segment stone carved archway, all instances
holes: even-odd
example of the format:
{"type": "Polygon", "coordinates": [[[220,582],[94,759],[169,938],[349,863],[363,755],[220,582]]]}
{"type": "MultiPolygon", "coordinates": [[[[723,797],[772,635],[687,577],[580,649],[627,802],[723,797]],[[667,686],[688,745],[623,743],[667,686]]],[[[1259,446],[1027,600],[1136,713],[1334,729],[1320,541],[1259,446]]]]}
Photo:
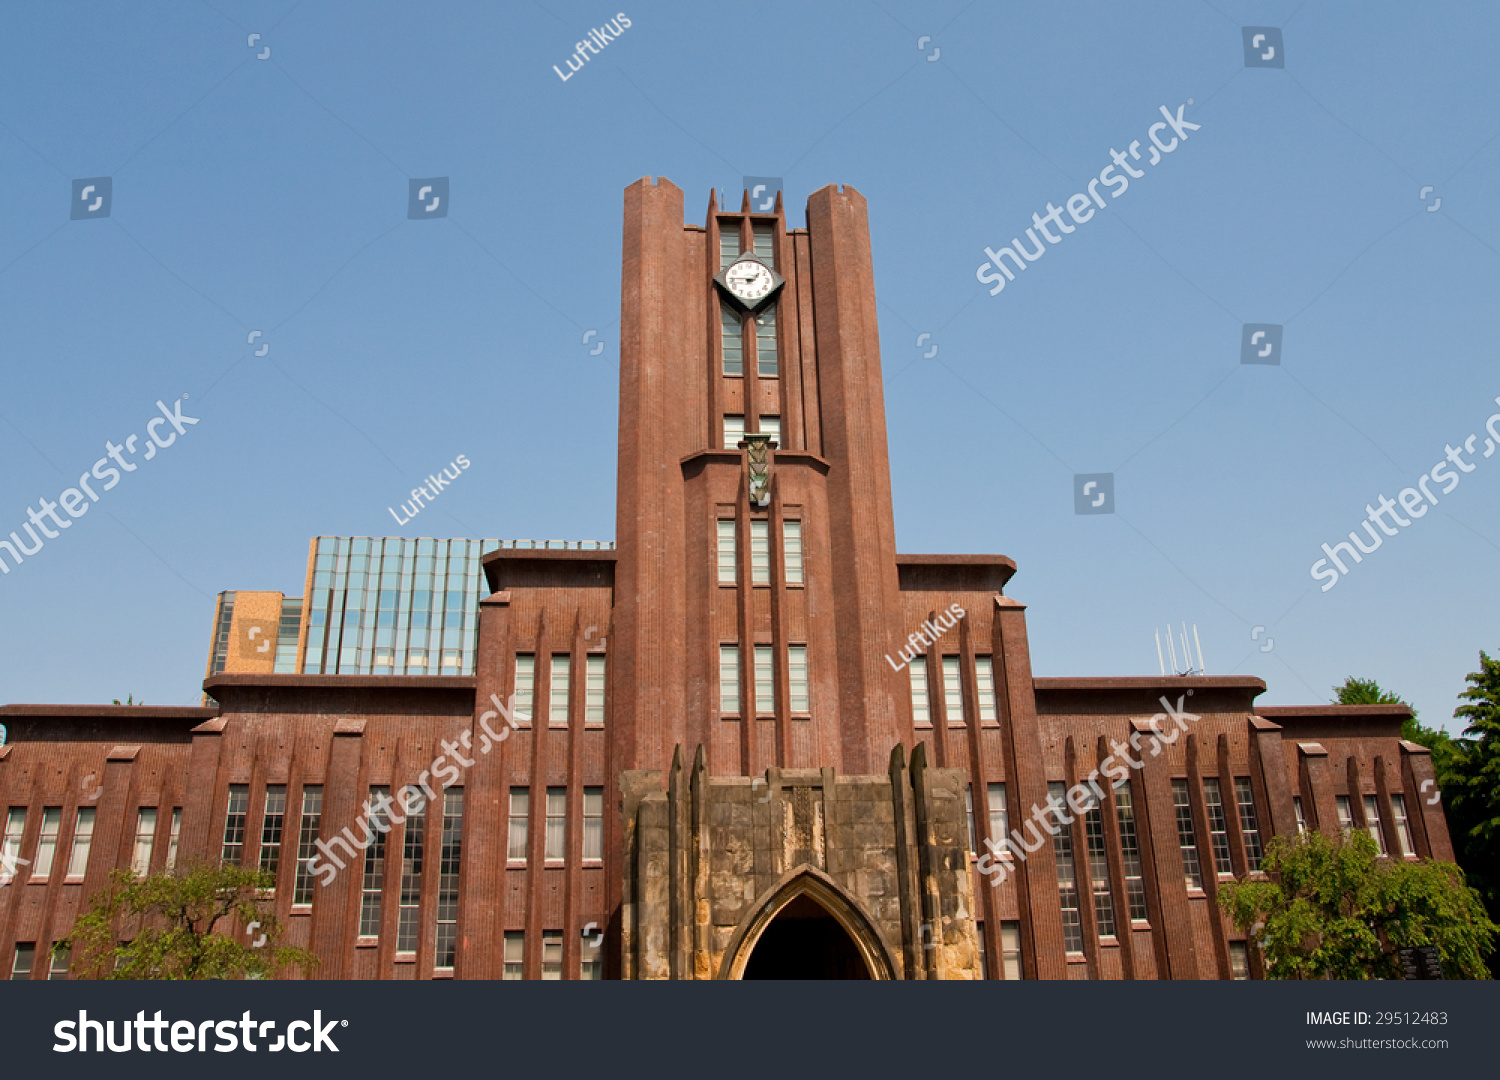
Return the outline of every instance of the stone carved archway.
{"type": "Polygon", "coordinates": [[[811,899],[829,915],[850,938],[872,980],[889,980],[897,977],[892,960],[876,929],[854,900],[828,876],[809,864],[803,864],[790,870],[758,900],[751,915],[737,929],[726,950],[717,978],[731,980],[743,979],[747,964],[766,929],[789,904],[801,897],[811,899]]]}

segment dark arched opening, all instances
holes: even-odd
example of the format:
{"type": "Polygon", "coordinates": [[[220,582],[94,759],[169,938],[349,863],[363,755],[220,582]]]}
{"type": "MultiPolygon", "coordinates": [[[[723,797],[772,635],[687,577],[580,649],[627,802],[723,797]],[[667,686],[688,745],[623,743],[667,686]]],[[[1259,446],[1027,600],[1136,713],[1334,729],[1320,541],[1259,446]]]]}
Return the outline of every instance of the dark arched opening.
{"type": "Polygon", "coordinates": [[[742,979],[824,979],[869,980],[871,975],[854,941],[834,917],[811,897],[803,893],[781,909],[759,937],[743,971],[742,979]]]}

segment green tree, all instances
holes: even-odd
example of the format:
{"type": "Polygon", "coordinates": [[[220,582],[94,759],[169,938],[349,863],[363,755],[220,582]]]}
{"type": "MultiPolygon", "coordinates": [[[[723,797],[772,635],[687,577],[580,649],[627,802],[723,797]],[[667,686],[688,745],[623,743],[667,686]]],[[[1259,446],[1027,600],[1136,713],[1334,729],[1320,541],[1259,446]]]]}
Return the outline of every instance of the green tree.
{"type": "Polygon", "coordinates": [[[71,951],[70,976],[77,978],[144,980],[274,978],[294,966],[308,974],[320,961],[305,949],[279,944],[283,930],[265,893],[275,885],[270,873],[233,866],[199,863],[142,877],[124,869],[112,872],[109,887],[92,897],[89,911],[78,918],[71,933],[56,948],[71,951]],[[242,928],[258,922],[254,935],[238,939],[225,932],[237,922],[242,928]],[[121,943],[120,938],[133,930],[133,937],[121,943]]]}
{"type": "Polygon", "coordinates": [[[1455,742],[1444,729],[1428,727],[1420,723],[1417,710],[1397,694],[1385,690],[1373,679],[1362,679],[1350,676],[1342,685],[1334,687],[1334,703],[1343,705],[1402,704],[1411,709],[1413,715],[1402,722],[1402,738],[1425,747],[1431,751],[1434,770],[1440,785],[1443,770],[1456,750],[1455,742]]]}
{"type": "Polygon", "coordinates": [[[1500,930],[1487,915],[1478,892],[1466,884],[1463,870],[1450,863],[1381,858],[1374,840],[1360,832],[1333,840],[1315,832],[1296,837],[1280,836],[1269,842],[1262,866],[1268,880],[1243,880],[1219,886],[1218,902],[1237,927],[1248,934],[1259,948],[1269,977],[1281,979],[1368,979],[1401,977],[1399,949],[1435,944],[1449,978],[1482,979],[1489,977],[1483,960],[1500,930]]]}
{"type": "Polygon", "coordinates": [[[1494,658],[1480,651],[1480,670],[1466,675],[1467,688],[1458,695],[1464,702],[1455,711],[1455,718],[1467,721],[1461,737],[1452,741],[1452,750],[1441,763],[1434,752],[1434,764],[1457,857],[1484,899],[1492,917],[1500,913],[1500,779],[1500,657],[1494,658]]]}

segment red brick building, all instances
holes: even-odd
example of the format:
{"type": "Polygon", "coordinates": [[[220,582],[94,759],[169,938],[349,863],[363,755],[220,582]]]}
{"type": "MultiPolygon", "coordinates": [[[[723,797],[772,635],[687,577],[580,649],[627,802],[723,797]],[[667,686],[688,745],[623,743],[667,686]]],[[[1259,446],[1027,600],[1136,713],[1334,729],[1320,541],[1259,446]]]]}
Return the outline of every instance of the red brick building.
{"type": "Polygon", "coordinates": [[[786,230],[784,216],[709,206],[705,225],[685,225],[682,191],[646,178],[625,189],[617,530],[612,550],[497,549],[486,556],[472,675],[276,674],[269,658],[252,672],[211,674],[203,686],[215,709],[5,705],[0,791],[9,869],[0,878],[0,955],[18,977],[48,978],[48,951],[112,868],[225,857],[274,871],[276,910],[331,978],[696,978],[816,975],[857,978],[1222,978],[1258,976],[1253,956],[1213,902],[1220,881],[1254,872],[1267,839],[1302,829],[1366,828],[1392,857],[1453,858],[1426,751],[1399,738],[1404,706],[1255,708],[1265,683],[1249,677],[1033,678],[1023,603],[1005,593],[1016,564],[1001,555],[908,555],[896,551],[868,219],[857,191],[829,186],[808,199],[806,229],[786,230]]]}

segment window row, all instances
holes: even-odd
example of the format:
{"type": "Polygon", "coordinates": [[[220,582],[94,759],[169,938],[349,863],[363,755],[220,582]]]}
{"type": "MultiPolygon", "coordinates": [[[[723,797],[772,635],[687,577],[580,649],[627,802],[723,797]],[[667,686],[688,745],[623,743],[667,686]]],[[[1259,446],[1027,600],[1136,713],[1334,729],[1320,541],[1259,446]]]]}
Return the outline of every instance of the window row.
{"type": "MultiPolygon", "coordinates": [[[[21,981],[35,978],[34,971],[37,959],[35,942],[16,942],[9,977],[13,981],[21,981]]],[[[60,947],[54,942],[47,955],[47,980],[67,980],[71,949],[60,947]]]]}
{"type": "MultiPolygon", "coordinates": [[[[728,450],[738,449],[738,444],[746,438],[745,415],[737,414],[728,414],[723,417],[723,449],[728,450]]],[[[771,440],[781,444],[780,416],[759,416],[758,433],[770,435],[771,440]]]]}
{"type": "MultiPolygon", "coordinates": [[[[1392,793],[1389,797],[1393,829],[1402,857],[1416,857],[1416,850],[1404,793],[1392,793]]],[[[1385,856],[1390,854],[1383,827],[1380,800],[1376,794],[1360,796],[1360,805],[1362,812],[1362,828],[1376,844],[1380,855],[1385,856]]],[[[1351,796],[1339,795],[1334,798],[1341,833],[1347,837],[1356,830],[1351,796]]],[[[1294,802],[1299,833],[1305,833],[1308,828],[1300,796],[1294,796],[1294,802]]]]}
{"type": "MultiPolygon", "coordinates": [[[[1018,981],[1024,978],[1022,965],[1020,935],[1020,923],[1016,921],[1002,921],[1000,925],[1000,953],[1002,968],[1001,977],[1008,981],[1018,981]]],[[[980,956],[982,977],[987,980],[991,977],[989,969],[987,952],[983,946],[985,931],[985,923],[980,919],[976,924],[976,930],[981,943],[980,956]]]]}
{"type": "MultiPolygon", "coordinates": [[[[566,858],[568,833],[567,788],[563,786],[550,786],[545,789],[545,801],[538,807],[544,831],[542,848],[544,861],[560,865],[566,858]]],[[[509,817],[507,857],[510,864],[523,863],[528,859],[532,809],[530,787],[512,786],[509,795],[509,817]]],[[[586,785],[583,789],[582,814],[581,858],[586,862],[598,862],[603,859],[604,837],[604,804],[603,787],[586,785]]]]}
{"type": "MultiPolygon", "coordinates": [[[[773,554],[771,540],[771,521],[764,519],[753,519],[748,522],[750,549],[750,581],[752,585],[770,585],[772,580],[773,554]]],[[[717,579],[720,584],[731,585],[738,583],[740,575],[737,521],[731,518],[717,519],[717,579]]],[[[782,559],[783,581],[789,585],[803,585],[802,521],[787,520],[782,522],[780,554],[782,559]]]]}
{"type": "Polygon", "coordinates": [[[724,375],[737,377],[745,375],[745,356],[747,345],[756,362],[756,374],[761,378],[778,378],[779,364],[776,318],[776,305],[773,301],[755,315],[745,314],[725,303],[721,304],[721,344],[722,370],[724,375]]]}
{"type": "MultiPolygon", "coordinates": [[[[592,928],[581,931],[578,979],[589,981],[603,980],[602,935],[592,928]]],[[[560,981],[563,977],[563,958],[564,932],[560,930],[543,930],[542,935],[541,980],[560,981]]],[[[520,980],[524,978],[525,945],[525,931],[505,931],[504,936],[504,955],[503,980],[520,980]]]]}
{"type": "MultiPolygon", "coordinates": [[[[548,727],[568,728],[573,687],[571,654],[553,653],[547,668],[548,689],[548,727]]],[[[605,719],[606,660],[603,655],[585,655],[582,707],[585,728],[603,728],[605,719]]],[[[514,686],[516,722],[521,727],[530,726],[533,711],[538,670],[536,653],[518,653],[516,657],[514,686]]]]}
{"type": "MultiPolygon", "coordinates": [[[[772,717],[777,713],[774,645],[754,645],[751,650],[754,710],[756,716],[772,717]]],[[[720,649],[720,714],[727,718],[744,715],[741,688],[742,651],[738,644],[721,644],[720,649]]],[[[788,677],[788,709],[793,714],[809,713],[808,668],[807,645],[798,644],[786,646],[788,677]]]]}
{"type": "MultiPolygon", "coordinates": [[[[1239,828],[1249,872],[1259,872],[1264,852],[1251,780],[1247,777],[1233,778],[1234,821],[1232,825],[1218,777],[1202,777],[1201,791],[1209,832],[1209,846],[1216,874],[1221,877],[1232,877],[1235,873],[1229,838],[1231,828],[1239,828]]],[[[1172,779],[1173,808],[1185,881],[1189,888],[1203,889],[1203,874],[1194,820],[1190,784],[1186,778],[1172,779]]]]}
{"type": "MultiPolygon", "coordinates": [[[[47,882],[57,868],[63,815],[62,807],[44,807],[34,848],[29,858],[21,854],[29,814],[26,807],[11,807],[8,811],[0,844],[0,885],[8,885],[24,873],[30,883],[47,882]]],[[[77,881],[85,878],[91,853],[97,810],[93,807],[79,807],[76,811],[63,869],[64,881],[77,881]]],[[[158,808],[142,808],[138,811],[132,865],[141,875],[148,871],[156,836],[158,808]]],[[[181,824],[181,808],[172,811],[172,827],[169,840],[168,866],[174,865],[181,824]]]]}
{"type": "MultiPolygon", "coordinates": [[[[965,724],[962,663],[959,655],[940,656],[942,704],[948,727],[959,727],[965,724]]],[[[932,728],[935,710],[926,656],[917,655],[908,664],[914,727],[919,728],[932,728]]],[[[997,723],[997,712],[993,660],[989,655],[975,657],[973,691],[981,724],[997,723]]]]}

